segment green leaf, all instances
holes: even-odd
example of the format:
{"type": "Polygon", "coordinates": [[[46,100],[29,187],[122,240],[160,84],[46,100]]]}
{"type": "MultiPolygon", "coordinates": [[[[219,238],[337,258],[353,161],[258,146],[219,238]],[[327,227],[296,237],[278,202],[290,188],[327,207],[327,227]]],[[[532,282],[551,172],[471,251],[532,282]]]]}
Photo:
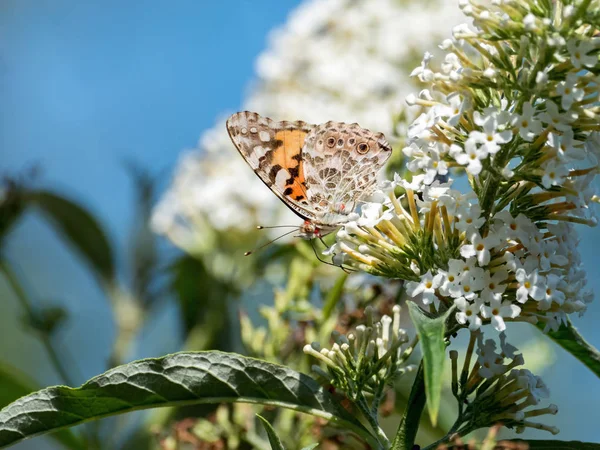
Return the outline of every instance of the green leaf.
{"type": "Polygon", "coordinates": [[[70,200],[47,191],[31,191],[26,194],[27,201],[38,207],[48,216],[58,232],[64,236],[80,253],[106,282],[112,282],[115,275],[115,266],[113,252],[105,233],[95,218],[83,208],[70,200]]]}
{"type": "Polygon", "coordinates": [[[312,450],[316,448],[316,447],[320,444],[316,443],[303,448],[302,450],[312,450]]]}
{"type": "Polygon", "coordinates": [[[39,389],[39,386],[25,374],[19,371],[15,368],[0,362],[0,407],[4,407],[13,401],[19,398],[39,389]]]}
{"type": "Polygon", "coordinates": [[[446,328],[445,322],[447,317],[453,309],[452,307],[444,316],[433,318],[428,317],[415,302],[410,301],[408,304],[410,316],[418,334],[423,356],[424,377],[426,397],[426,402],[431,422],[434,427],[437,423],[437,419],[441,400],[443,377],[443,368],[445,360],[445,344],[444,340],[446,328]]]}
{"type": "MultiPolygon", "coordinates": [[[[39,386],[25,374],[13,367],[0,363],[0,407],[4,407],[14,401],[39,389],[39,386]]],[[[82,441],[74,434],[69,430],[61,430],[49,436],[69,449],[82,450],[85,448],[82,441]]]]}
{"type": "Polygon", "coordinates": [[[133,184],[135,199],[133,226],[129,233],[129,243],[131,283],[131,291],[133,296],[144,305],[149,305],[162,298],[153,287],[157,272],[159,259],[157,247],[158,235],[151,230],[151,216],[156,200],[156,177],[150,174],[148,170],[134,161],[126,161],[125,166],[133,184]]]}
{"type": "MultiPolygon", "coordinates": [[[[514,443],[520,443],[528,445],[528,450],[600,450],[600,444],[596,443],[586,443],[578,441],[569,441],[547,440],[525,440],[515,439],[508,441],[514,443]]],[[[500,441],[501,443],[506,441],[500,441]]]]}
{"type": "Polygon", "coordinates": [[[202,261],[189,255],[183,255],[171,265],[170,270],[172,275],[171,284],[171,291],[175,293],[180,305],[182,325],[186,335],[190,333],[197,325],[201,325],[201,332],[206,337],[202,340],[207,347],[203,348],[215,348],[215,338],[223,334],[222,330],[227,320],[227,299],[235,293],[234,288],[211,275],[202,261]]]}
{"type": "MultiPolygon", "coordinates": [[[[600,351],[587,342],[567,317],[567,324],[562,326],[556,331],[551,331],[546,334],[565,350],[570,353],[592,371],[596,376],[600,377],[600,351]]],[[[542,330],[544,326],[542,323],[538,323],[538,328],[542,330]]]]}
{"type": "Polygon", "coordinates": [[[344,287],[348,274],[344,273],[337,279],[333,287],[329,291],[324,303],[323,310],[323,319],[327,320],[331,315],[341,298],[343,293],[344,287]]]}
{"type": "Polygon", "coordinates": [[[4,238],[12,228],[21,216],[25,208],[25,203],[23,197],[23,190],[19,184],[13,180],[7,179],[0,186],[0,246],[2,243],[4,238]]]}
{"type": "Polygon", "coordinates": [[[275,430],[272,426],[265,418],[258,414],[257,415],[258,419],[261,421],[266,431],[272,450],[285,450],[285,449],[280,439],[275,430]]]}
{"type": "Polygon", "coordinates": [[[360,435],[370,444],[377,445],[376,440],[360,422],[335,401],[329,392],[308,376],[282,366],[230,353],[216,352],[199,352],[195,353],[179,353],[159,358],[141,360],[114,368],[90,380],[78,388],[59,386],[47,388],[17,400],[0,411],[0,447],[8,446],[27,438],[109,416],[149,408],[207,403],[239,402],[260,404],[281,407],[318,416],[360,435]]]}

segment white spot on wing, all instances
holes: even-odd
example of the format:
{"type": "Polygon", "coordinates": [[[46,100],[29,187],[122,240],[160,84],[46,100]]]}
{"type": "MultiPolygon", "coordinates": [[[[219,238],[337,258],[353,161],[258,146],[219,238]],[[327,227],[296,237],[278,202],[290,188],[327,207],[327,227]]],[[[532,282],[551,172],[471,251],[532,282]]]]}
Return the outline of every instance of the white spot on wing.
{"type": "Polygon", "coordinates": [[[270,134],[266,131],[260,131],[259,136],[260,140],[264,142],[268,142],[270,139],[270,134]]]}
{"type": "Polygon", "coordinates": [[[259,159],[265,155],[267,153],[268,149],[261,146],[255,146],[253,150],[253,154],[259,159]]]}
{"type": "Polygon", "coordinates": [[[250,130],[251,133],[257,133],[258,131],[256,127],[251,127],[250,130]]]}
{"type": "Polygon", "coordinates": [[[291,177],[289,172],[285,169],[280,169],[277,173],[275,181],[275,185],[280,189],[284,189],[286,185],[286,181],[291,177]]]}

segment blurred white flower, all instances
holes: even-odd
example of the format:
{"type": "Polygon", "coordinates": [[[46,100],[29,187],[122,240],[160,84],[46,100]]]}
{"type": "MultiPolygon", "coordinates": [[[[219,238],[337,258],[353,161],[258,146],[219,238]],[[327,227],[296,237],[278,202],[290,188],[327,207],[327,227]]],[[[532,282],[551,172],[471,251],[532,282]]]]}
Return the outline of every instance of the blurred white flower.
{"type": "MultiPolygon", "coordinates": [[[[271,33],[268,47],[256,60],[257,81],[241,109],[253,110],[277,120],[302,120],[313,123],[321,123],[329,120],[357,122],[364,127],[383,132],[392,141],[394,129],[393,115],[405,106],[404,99],[413,88],[409,75],[413,55],[422,53],[423,49],[431,47],[461,19],[460,11],[453,2],[398,2],[394,0],[376,0],[365,2],[346,0],[310,0],[304,2],[292,12],[286,24],[271,33]]],[[[152,224],[155,231],[166,235],[178,245],[186,245],[192,233],[201,234],[205,228],[249,230],[255,225],[296,224],[298,220],[260,181],[237,153],[226,132],[223,118],[219,118],[214,128],[205,132],[200,139],[198,148],[180,159],[171,186],[155,209],[152,224]]]]}

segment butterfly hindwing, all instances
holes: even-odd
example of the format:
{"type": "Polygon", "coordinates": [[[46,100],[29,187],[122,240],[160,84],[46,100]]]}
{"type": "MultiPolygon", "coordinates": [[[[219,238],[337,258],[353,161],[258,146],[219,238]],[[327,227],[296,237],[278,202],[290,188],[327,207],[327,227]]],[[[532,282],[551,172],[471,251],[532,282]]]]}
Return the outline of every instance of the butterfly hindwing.
{"type": "Polygon", "coordinates": [[[358,204],[372,194],[377,184],[377,173],[391,155],[391,147],[381,133],[374,133],[355,124],[348,124],[337,122],[329,122],[316,126],[308,138],[303,153],[305,182],[309,201],[317,212],[349,214],[358,204]]]}
{"type": "Polygon", "coordinates": [[[304,219],[313,220],[315,217],[306,193],[302,152],[305,139],[314,127],[301,121],[293,122],[282,121],[278,122],[251,112],[241,112],[233,115],[228,119],[227,124],[228,133],[238,150],[262,181],[294,211],[304,219]]]}

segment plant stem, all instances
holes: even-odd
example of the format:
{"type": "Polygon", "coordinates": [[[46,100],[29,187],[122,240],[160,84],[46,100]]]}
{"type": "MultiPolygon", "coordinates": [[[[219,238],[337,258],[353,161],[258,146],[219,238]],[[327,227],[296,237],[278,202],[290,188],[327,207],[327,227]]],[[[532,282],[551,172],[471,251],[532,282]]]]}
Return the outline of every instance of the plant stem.
{"type": "MultiPolygon", "coordinates": [[[[4,260],[0,260],[0,268],[13,291],[30,319],[35,319],[35,313],[33,308],[22,285],[19,281],[17,276],[8,263],[4,260]]],[[[67,385],[72,385],[71,380],[68,373],[64,367],[52,343],[51,337],[47,335],[43,335],[40,340],[45,348],[51,362],[58,374],[67,385]]]]}
{"type": "Polygon", "coordinates": [[[390,443],[388,438],[385,433],[381,428],[378,423],[376,415],[371,414],[371,412],[367,402],[362,393],[359,393],[358,397],[355,403],[359,408],[377,435],[377,438],[382,448],[389,449],[390,447],[390,443]]]}
{"type": "Polygon", "coordinates": [[[459,417],[455,423],[447,433],[445,436],[441,438],[437,441],[423,448],[423,450],[433,450],[435,449],[442,444],[449,442],[452,437],[456,432],[459,428],[462,421],[460,417],[459,417]]]}
{"type": "Polygon", "coordinates": [[[421,416],[425,406],[426,400],[424,377],[423,361],[421,361],[410,393],[407,406],[392,444],[391,450],[410,450],[413,448],[420,421],[421,416]]]}

